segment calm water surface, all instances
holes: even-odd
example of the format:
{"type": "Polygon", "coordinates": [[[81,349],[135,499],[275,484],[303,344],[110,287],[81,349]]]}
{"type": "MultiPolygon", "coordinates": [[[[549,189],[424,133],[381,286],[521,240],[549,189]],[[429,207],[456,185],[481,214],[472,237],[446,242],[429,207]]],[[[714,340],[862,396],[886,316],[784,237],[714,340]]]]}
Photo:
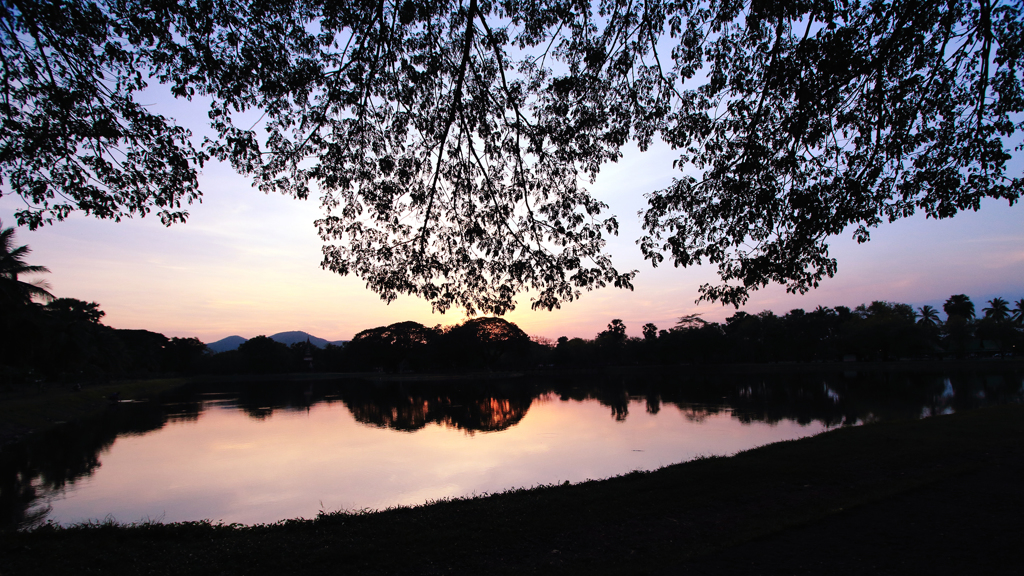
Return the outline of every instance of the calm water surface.
{"type": "Polygon", "coordinates": [[[998,402],[1022,401],[1022,374],[1006,371],[956,374],[842,374],[752,375],[713,379],[666,376],[594,379],[523,379],[481,382],[265,382],[191,388],[145,403],[117,404],[100,420],[63,427],[3,453],[0,499],[7,525],[34,525],[47,520],[64,524],[112,518],[122,522],[210,520],[251,524],[315,515],[321,511],[373,509],[552,483],[574,482],[651,469],[705,455],[726,455],[764,444],[812,435],[832,427],[888,418],[919,417],[998,402]]]}

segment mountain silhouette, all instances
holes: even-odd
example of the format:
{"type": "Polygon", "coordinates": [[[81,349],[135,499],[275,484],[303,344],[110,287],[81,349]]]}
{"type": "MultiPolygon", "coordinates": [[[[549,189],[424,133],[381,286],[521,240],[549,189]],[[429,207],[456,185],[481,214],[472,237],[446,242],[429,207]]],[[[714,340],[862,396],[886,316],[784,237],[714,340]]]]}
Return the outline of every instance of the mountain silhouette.
{"type": "MultiPolygon", "coordinates": [[[[274,334],[268,337],[272,340],[288,345],[298,342],[308,342],[322,349],[326,344],[343,345],[346,341],[341,340],[337,341],[329,341],[312,335],[303,331],[288,331],[274,334]]],[[[248,339],[237,335],[233,335],[206,345],[210,350],[216,353],[233,350],[235,350],[248,339]]]]}
{"type": "Polygon", "coordinates": [[[236,335],[232,335],[212,343],[207,344],[207,347],[212,351],[216,353],[237,349],[241,344],[248,339],[236,335]]]}

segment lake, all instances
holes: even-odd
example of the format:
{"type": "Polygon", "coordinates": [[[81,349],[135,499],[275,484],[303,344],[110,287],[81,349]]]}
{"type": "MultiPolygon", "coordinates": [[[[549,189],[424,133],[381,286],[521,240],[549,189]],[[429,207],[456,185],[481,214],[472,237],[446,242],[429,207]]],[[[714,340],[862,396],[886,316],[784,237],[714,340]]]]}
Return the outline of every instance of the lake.
{"type": "Polygon", "coordinates": [[[830,428],[890,419],[922,417],[1024,399],[1023,372],[995,368],[957,371],[923,370],[860,372],[777,371],[773,373],[720,375],[682,371],[625,375],[561,375],[424,381],[420,379],[354,379],[196,384],[145,402],[118,403],[97,419],[59,426],[3,450],[0,465],[0,509],[5,527],[37,525],[49,521],[65,524],[112,519],[120,522],[208,520],[249,524],[315,516],[320,512],[368,510],[497,492],[513,488],[605,478],[638,470],[650,470],[702,456],[728,455],[764,444],[814,435],[830,428]]]}

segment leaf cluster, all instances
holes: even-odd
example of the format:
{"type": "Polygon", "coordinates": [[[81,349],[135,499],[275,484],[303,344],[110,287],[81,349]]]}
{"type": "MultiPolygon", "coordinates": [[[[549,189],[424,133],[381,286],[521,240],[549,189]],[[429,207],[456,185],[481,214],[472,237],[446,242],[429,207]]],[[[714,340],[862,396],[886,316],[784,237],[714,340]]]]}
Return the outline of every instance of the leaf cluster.
{"type": "Polygon", "coordinates": [[[702,298],[738,305],[755,289],[776,281],[801,294],[836,272],[837,262],[828,252],[829,237],[851,230],[859,242],[868,241],[872,227],[923,211],[931,218],[948,218],[963,210],[978,210],[982,198],[1019,199],[1021,178],[1008,174],[1009,140],[1021,126],[1022,97],[1021,68],[1022,45],[1021,7],[1017,2],[874,2],[698,3],[673,21],[673,36],[680,40],[672,52],[672,70],[680,79],[690,79],[666,119],[664,139],[681,151],[677,164],[696,171],[649,195],[650,207],[643,215],[648,235],[639,243],[655,265],[668,256],[677,267],[707,262],[718,264],[722,284],[702,286],[702,298]]]}
{"type": "Polygon", "coordinates": [[[147,64],[126,25],[108,6],[81,0],[58,0],[39,2],[19,0],[0,4],[0,72],[3,82],[0,91],[0,182],[26,203],[16,214],[17,222],[32,229],[67,218],[74,211],[119,222],[123,217],[143,216],[155,210],[165,225],[184,221],[189,213],[182,208],[201,198],[196,172],[208,156],[194,148],[189,130],[150,110],[138,97],[147,86],[147,64]]]}

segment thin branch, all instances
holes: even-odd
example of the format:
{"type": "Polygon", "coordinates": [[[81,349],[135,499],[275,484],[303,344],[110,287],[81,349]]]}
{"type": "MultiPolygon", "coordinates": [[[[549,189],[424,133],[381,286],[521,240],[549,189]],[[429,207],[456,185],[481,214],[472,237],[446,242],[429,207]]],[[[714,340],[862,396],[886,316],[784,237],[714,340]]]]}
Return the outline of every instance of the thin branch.
{"type": "Polygon", "coordinates": [[[422,257],[425,252],[426,235],[436,194],[437,185],[440,174],[445,147],[450,129],[455,120],[456,115],[461,107],[465,75],[470,59],[470,52],[475,28],[473,23],[477,12],[477,0],[471,0],[466,19],[466,29],[461,62],[455,90],[444,130],[438,148],[438,157],[434,175],[432,180],[430,197],[420,235],[420,252],[422,257]]]}

